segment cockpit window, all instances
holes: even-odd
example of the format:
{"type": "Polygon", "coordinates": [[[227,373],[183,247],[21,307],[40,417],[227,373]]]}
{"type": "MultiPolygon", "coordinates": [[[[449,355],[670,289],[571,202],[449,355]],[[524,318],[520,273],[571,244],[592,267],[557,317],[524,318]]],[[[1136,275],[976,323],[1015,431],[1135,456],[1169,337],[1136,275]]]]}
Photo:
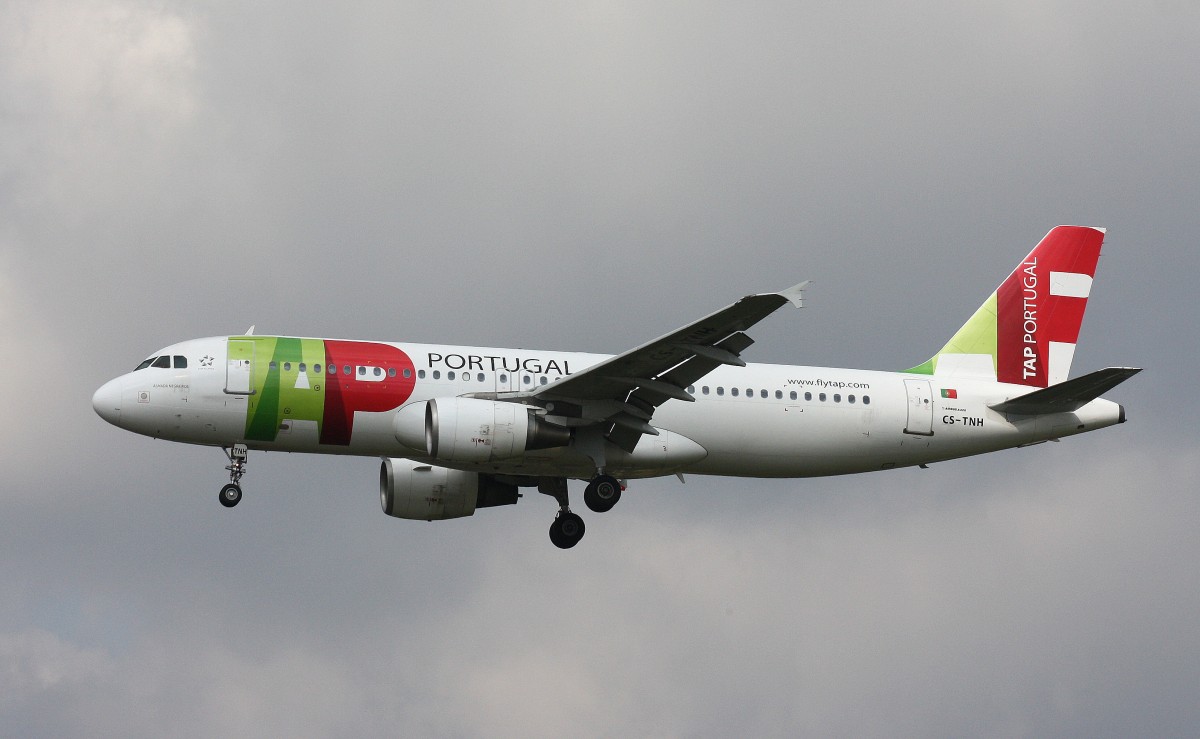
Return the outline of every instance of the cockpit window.
{"type": "Polygon", "coordinates": [[[171,357],[168,355],[164,355],[159,357],[150,365],[155,368],[171,368],[171,357]]]}
{"type": "Polygon", "coordinates": [[[142,370],[150,366],[154,362],[157,357],[152,357],[147,359],[142,362],[136,367],[134,371],[142,370]]]}
{"type": "Polygon", "coordinates": [[[173,364],[175,369],[187,369],[187,361],[186,357],[179,355],[175,355],[173,358],[173,364]]]}

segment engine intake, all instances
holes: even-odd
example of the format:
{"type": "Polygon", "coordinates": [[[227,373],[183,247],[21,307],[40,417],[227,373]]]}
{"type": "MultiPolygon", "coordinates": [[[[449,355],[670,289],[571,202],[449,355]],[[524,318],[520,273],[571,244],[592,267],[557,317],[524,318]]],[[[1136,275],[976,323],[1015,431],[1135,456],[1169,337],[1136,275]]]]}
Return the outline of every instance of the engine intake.
{"type": "Polygon", "coordinates": [[[474,515],[476,508],[515,504],[520,496],[516,486],[500,482],[488,475],[460,471],[400,458],[388,458],[383,460],[380,471],[380,500],[384,513],[394,517],[415,520],[440,520],[474,515]]]}
{"type": "Polygon", "coordinates": [[[468,398],[436,398],[406,406],[397,413],[394,422],[394,431],[397,439],[407,447],[424,452],[429,457],[450,462],[483,462],[520,456],[527,451],[565,446],[570,443],[570,430],[531,414],[526,405],[468,398]]]}

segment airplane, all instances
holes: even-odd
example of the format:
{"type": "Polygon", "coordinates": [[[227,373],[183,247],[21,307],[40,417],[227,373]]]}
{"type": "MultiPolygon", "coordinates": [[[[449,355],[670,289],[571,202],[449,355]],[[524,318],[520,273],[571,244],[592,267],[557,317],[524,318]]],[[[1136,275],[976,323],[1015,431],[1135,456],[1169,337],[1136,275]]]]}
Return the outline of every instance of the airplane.
{"type": "Polygon", "coordinates": [[[1099,397],[1141,369],[1114,366],[1069,379],[1069,371],[1104,237],[1103,228],[1059,226],[1050,231],[937,353],[920,365],[898,372],[748,363],[741,356],[754,341],[745,332],[786,304],[803,307],[805,282],[778,292],[753,295],[617,356],[588,353],[254,335],[230,335],[184,341],[162,349],[94,392],[93,408],[106,422],[149,437],[223,448],[230,480],[218,492],[221,504],[233,508],[240,500],[250,450],[356,455],[382,458],[378,494],[388,516],[418,521],[472,516],[480,508],[516,504],[523,488],[535,488],[559,503],[549,536],[560,549],[573,547],[584,537],[585,523],[569,506],[568,479],[586,481],[583,500],[593,512],[607,512],[620,500],[629,480],[675,475],[796,478],[905,468],[1049,441],[1125,422],[1125,407],[1099,397]]]}

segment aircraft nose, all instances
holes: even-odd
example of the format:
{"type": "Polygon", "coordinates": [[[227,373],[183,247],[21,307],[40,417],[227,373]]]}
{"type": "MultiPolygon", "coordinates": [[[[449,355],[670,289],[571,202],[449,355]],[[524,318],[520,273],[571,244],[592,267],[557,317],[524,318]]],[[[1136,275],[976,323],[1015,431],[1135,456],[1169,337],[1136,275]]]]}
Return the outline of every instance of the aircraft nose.
{"type": "Polygon", "coordinates": [[[121,416],[121,397],[123,385],[121,379],[117,378],[106,383],[97,390],[93,397],[93,407],[96,413],[103,419],[113,425],[119,425],[121,416]]]}

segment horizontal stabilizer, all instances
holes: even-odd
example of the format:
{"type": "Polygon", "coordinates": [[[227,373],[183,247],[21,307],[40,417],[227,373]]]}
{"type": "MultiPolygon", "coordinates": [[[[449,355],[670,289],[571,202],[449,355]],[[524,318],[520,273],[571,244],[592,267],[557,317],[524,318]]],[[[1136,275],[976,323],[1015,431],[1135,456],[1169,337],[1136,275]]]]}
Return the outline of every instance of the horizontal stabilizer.
{"type": "Polygon", "coordinates": [[[1129,378],[1140,372],[1142,368],[1113,367],[1100,370],[1009,400],[989,406],[999,412],[1026,415],[1035,415],[1066,412],[1073,412],[1129,378]]]}

